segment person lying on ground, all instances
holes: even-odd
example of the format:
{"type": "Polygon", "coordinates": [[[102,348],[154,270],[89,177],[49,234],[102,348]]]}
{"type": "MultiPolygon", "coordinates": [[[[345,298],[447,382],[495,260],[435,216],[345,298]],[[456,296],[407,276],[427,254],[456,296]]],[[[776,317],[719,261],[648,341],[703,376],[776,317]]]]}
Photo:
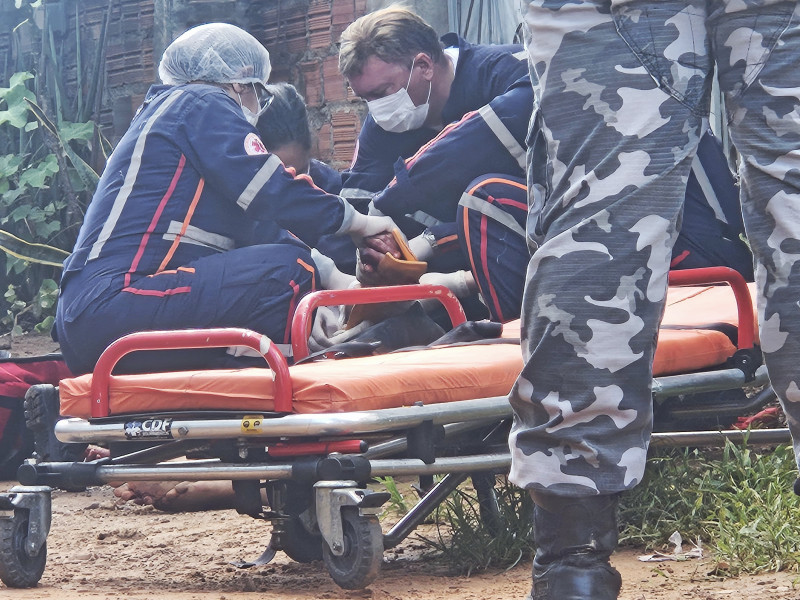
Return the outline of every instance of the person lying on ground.
{"type": "Polygon", "coordinates": [[[235,493],[230,481],[134,481],[125,483],[112,485],[114,494],[122,502],[130,501],[136,504],[145,506],[149,505],[166,512],[182,512],[233,509],[235,505],[235,493]]]}

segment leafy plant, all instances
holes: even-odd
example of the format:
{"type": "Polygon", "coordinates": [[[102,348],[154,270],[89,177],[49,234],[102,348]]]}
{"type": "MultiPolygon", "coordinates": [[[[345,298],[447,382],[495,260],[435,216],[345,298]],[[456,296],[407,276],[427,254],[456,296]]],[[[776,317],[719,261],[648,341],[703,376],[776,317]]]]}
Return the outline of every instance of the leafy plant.
{"type": "Polygon", "coordinates": [[[401,516],[405,515],[408,511],[409,507],[404,496],[400,490],[393,477],[388,476],[386,477],[375,477],[376,481],[390,494],[389,503],[389,509],[401,516]]]}
{"type": "Polygon", "coordinates": [[[796,466],[792,449],[786,446],[769,449],[759,449],[727,442],[722,452],[712,457],[696,450],[666,453],[651,460],[646,479],[641,485],[625,496],[622,520],[624,524],[623,537],[627,542],[655,546],[667,539],[672,531],[679,531],[685,538],[701,538],[711,549],[729,574],[761,572],[800,568],[800,526],[796,521],[800,499],[791,492],[796,475],[796,466]]]}
{"type": "MultiPolygon", "coordinates": [[[[83,51],[79,26],[72,37],[62,30],[66,21],[65,4],[53,5],[16,0],[20,23],[11,31],[15,39],[25,37],[27,45],[41,48],[41,53],[26,53],[24,62],[19,55],[15,65],[27,67],[10,75],[7,87],[0,87],[0,249],[5,252],[5,276],[0,275],[5,302],[0,301],[0,329],[7,328],[15,335],[30,327],[45,329],[52,323],[56,294],[54,288],[61,264],[73,244],[87,204],[97,184],[99,171],[111,147],[89,115],[97,109],[101,83],[100,52],[95,52],[95,64],[88,64],[82,58],[83,51]],[[64,55],[73,52],[78,66],[72,73],[78,80],[68,88],[64,55]],[[90,80],[85,80],[85,72],[90,72],[90,80]],[[84,96],[84,87],[90,92],[84,96]]],[[[74,23],[79,23],[80,3],[76,2],[74,23]]],[[[106,26],[104,22],[99,49],[104,42],[106,26]]]]}
{"type": "Polygon", "coordinates": [[[34,329],[41,333],[46,333],[51,329],[54,318],[52,314],[58,297],[58,285],[53,279],[44,279],[37,293],[31,302],[24,302],[17,298],[15,285],[9,285],[4,297],[9,305],[6,318],[11,321],[12,328],[11,335],[21,335],[23,330],[20,324],[20,319],[29,314],[36,322],[34,329]]]}

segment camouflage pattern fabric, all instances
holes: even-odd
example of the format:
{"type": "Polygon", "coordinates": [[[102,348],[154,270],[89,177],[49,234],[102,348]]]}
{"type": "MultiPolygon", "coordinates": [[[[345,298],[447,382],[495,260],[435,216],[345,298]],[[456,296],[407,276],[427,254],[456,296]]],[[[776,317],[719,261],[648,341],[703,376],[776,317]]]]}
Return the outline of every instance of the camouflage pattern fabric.
{"type": "Polygon", "coordinates": [[[571,496],[613,493],[633,487],[641,480],[652,424],[651,386],[653,349],[665,299],[670,252],[680,223],[685,185],[700,135],[707,123],[712,70],[717,64],[733,141],[742,157],[741,188],[745,225],[756,259],[761,341],[772,382],[783,403],[797,444],[800,427],[800,309],[800,67],[800,12],[796,2],[768,0],[610,1],[538,0],[524,3],[531,74],[535,90],[534,118],[539,132],[529,136],[529,190],[528,245],[534,252],[528,267],[523,305],[523,349],[526,365],[510,396],[516,416],[510,438],[513,482],[529,489],[571,496]]]}

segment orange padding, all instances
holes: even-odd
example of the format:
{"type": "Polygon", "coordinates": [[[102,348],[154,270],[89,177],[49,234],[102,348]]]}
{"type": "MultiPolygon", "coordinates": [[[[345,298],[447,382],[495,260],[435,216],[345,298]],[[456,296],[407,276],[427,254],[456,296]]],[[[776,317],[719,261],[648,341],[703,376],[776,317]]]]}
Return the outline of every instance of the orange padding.
{"type": "MultiPolygon", "coordinates": [[[[295,411],[299,413],[341,412],[407,406],[420,401],[426,404],[507,395],[523,365],[520,347],[514,344],[493,344],[433,349],[290,366],[295,411]]],[[[111,414],[190,410],[272,411],[272,373],[266,368],[241,369],[116,376],[112,377],[110,403],[111,414]]],[[[654,376],[677,374],[713,367],[724,363],[736,350],[727,336],[718,331],[703,329],[661,329],[654,363],[654,376]]],[[[736,323],[736,309],[729,287],[670,289],[664,323],[688,326],[721,322],[736,323]]],[[[89,418],[91,374],[60,382],[61,411],[62,415],[89,418]]],[[[504,325],[504,337],[519,337],[519,320],[504,325]]]]}
{"type": "MultiPolygon", "coordinates": [[[[290,368],[295,411],[301,413],[340,412],[406,406],[422,400],[425,404],[506,395],[522,367],[521,349],[514,343],[443,348],[297,365],[290,368]]],[[[267,368],[116,376],[112,378],[110,404],[112,414],[174,410],[272,410],[272,374],[267,368]]],[[[63,415],[89,418],[91,374],[60,382],[61,411],[63,415]]]]}
{"type": "MultiPolygon", "coordinates": [[[[701,328],[705,325],[720,323],[727,323],[733,325],[738,325],[738,317],[737,308],[732,290],[726,284],[716,286],[670,288],[667,298],[667,304],[662,326],[689,326],[701,328]]],[[[754,283],[749,283],[748,288],[754,308],[753,322],[757,324],[756,301],[756,288],[754,283]]],[[[758,330],[756,326],[754,333],[756,344],[758,341],[758,330]]]]}

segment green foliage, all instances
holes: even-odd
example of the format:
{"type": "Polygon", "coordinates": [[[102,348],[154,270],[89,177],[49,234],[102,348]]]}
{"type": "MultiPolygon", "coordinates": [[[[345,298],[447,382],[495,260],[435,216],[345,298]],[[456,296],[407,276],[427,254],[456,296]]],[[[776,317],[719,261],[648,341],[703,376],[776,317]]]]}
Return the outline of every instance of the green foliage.
{"type": "MultiPolygon", "coordinates": [[[[727,442],[721,450],[657,450],[650,459],[643,482],[620,499],[621,544],[672,552],[668,539],[677,530],[686,541],[697,541],[717,560],[719,573],[730,575],[788,570],[800,572],[800,498],[791,492],[797,471],[792,447],[758,448],[727,442]]],[[[463,486],[449,497],[436,511],[436,537],[421,537],[453,569],[466,573],[493,567],[510,567],[532,555],[532,503],[527,493],[499,478],[496,488],[501,522],[497,535],[493,535],[480,517],[477,499],[473,492],[463,486]]]]}
{"type": "Polygon", "coordinates": [[[740,446],[727,442],[721,452],[714,456],[696,451],[666,453],[651,460],[645,482],[624,497],[621,519],[624,525],[622,538],[628,542],[656,546],[664,542],[672,531],[679,531],[685,539],[700,539],[709,547],[730,575],[800,568],[800,524],[797,520],[800,499],[791,492],[798,471],[791,447],[781,446],[774,449],[757,449],[746,445],[740,446]]]}
{"type": "Polygon", "coordinates": [[[509,483],[502,477],[497,480],[495,493],[499,510],[495,524],[490,528],[481,516],[477,495],[468,487],[462,486],[450,495],[435,511],[435,537],[420,536],[452,569],[467,574],[493,567],[510,568],[531,557],[534,549],[532,541],[532,516],[533,504],[528,493],[509,483]]]}
{"type": "Polygon", "coordinates": [[[403,494],[400,490],[395,480],[391,476],[385,477],[376,477],[375,480],[390,494],[389,503],[389,510],[401,516],[405,515],[408,511],[409,507],[403,494]]]}
{"type": "Polygon", "coordinates": [[[25,82],[33,77],[32,73],[22,72],[11,75],[9,88],[0,88],[0,97],[4,102],[6,108],[0,111],[0,125],[8,124],[13,127],[19,129],[24,129],[28,123],[28,111],[24,101],[25,97],[32,100],[36,98],[33,93],[26,87],[25,82]]]}
{"type": "Polygon", "coordinates": [[[37,332],[44,333],[49,332],[54,320],[53,314],[58,296],[58,285],[53,279],[44,279],[41,284],[32,301],[27,302],[20,300],[17,296],[17,289],[13,284],[9,284],[4,296],[8,306],[4,321],[10,325],[12,335],[20,335],[24,332],[20,322],[23,317],[30,317],[35,323],[34,328],[37,332]]]}
{"type": "MultiPolygon", "coordinates": [[[[10,329],[13,335],[32,327],[42,330],[50,326],[55,307],[56,287],[60,264],[73,244],[85,209],[97,184],[101,160],[107,155],[110,146],[89,116],[98,97],[101,71],[98,65],[83,65],[81,32],[54,36],[53,22],[63,28],[66,5],[16,0],[18,24],[10,32],[21,46],[39,47],[41,51],[21,55],[9,64],[17,69],[0,88],[0,251],[6,267],[0,271],[0,282],[7,291],[0,303],[0,331],[10,329]],[[73,97],[66,93],[67,81],[64,57],[70,51],[77,57],[78,69],[71,71],[70,89],[74,89],[73,97]],[[84,102],[83,89],[89,89],[89,97],[84,102]],[[86,81],[84,70],[91,72],[91,79],[86,81]]],[[[75,15],[74,22],[79,22],[80,3],[74,3],[75,15]]]]}

